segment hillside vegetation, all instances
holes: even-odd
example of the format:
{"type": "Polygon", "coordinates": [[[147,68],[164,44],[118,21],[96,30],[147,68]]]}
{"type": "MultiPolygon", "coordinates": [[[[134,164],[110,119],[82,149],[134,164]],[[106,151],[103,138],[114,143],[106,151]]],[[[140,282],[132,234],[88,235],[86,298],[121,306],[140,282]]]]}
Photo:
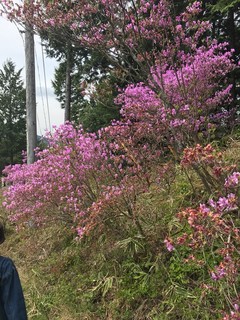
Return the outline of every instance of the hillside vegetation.
{"type": "Polygon", "coordinates": [[[239,54],[233,32],[239,29],[236,11],[240,1],[232,1],[230,5],[218,0],[220,6],[207,6],[206,2],[156,0],[126,1],[119,0],[57,1],[44,2],[36,0],[19,6],[11,2],[5,6],[10,18],[25,25],[32,25],[49,43],[51,55],[64,59],[56,85],[62,102],[71,102],[69,91],[63,91],[65,81],[70,85],[71,68],[78,63],[78,72],[74,78],[74,108],[79,109],[74,122],[67,121],[46,135],[47,147],[35,150],[36,162],[6,167],[3,172],[7,186],[3,192],[3,207],[7,216],[9,239],[4,248],[16,261],[22,276],[30,319],[39,319],[188,320],[240,320],[239,292],[240,246],[239,214],[240,202],[240,166],[239,113],[237,109],[239,101],[239,54]],[[214,7],[232,28],[225,28],[225,23],[218,25],[219,16],[214,14],[214,7]],[[214,24],[206,20],[211,11],[214,16],[214,24]],[[229,43],[223,39],[228,34],[229,43]]]}
{"type": "MultiPolygon", "coordinates": [[[[182,234],[182,229],[188,230],[187,222],[181,226],[176,214],[183,209],[197,203],[204,203],[208,197],[204,189],[204,185],[194,172],[190,172],[192,182],[177,162],[172,168],[164,186],[153,185],[147,194],[140,196],[136,204],[136,214],[140,217],[143,230],[146,234],[146,239],[141,235],[131,221],[118,225],[111,224],[111,228],[106,227],[96,231],[89,237],[77,239],[75,233],[66,225],[61,223],[42,228],[29,227],[16,233],[13,225],[7,222],[7,240],[1,248],[2,253],[13,258],[19,270],[23,285],[30,319],[122,319],[185,319],[223,319],[224,312],[230,313],[238,299],[239,280],[233,280],[232,274],[227,274],[219,280],[212,278],[210,272],[221,259],[215,250],[224,234],[216,235],[215,239],[208,244],[203,241],[201,249],[185,245],[177,247],[169,253],[164,242],[167,236],[182,234]],[[198,261],[188,261],[192,253],[198,261]]],[[[229,136],[226,140],[226,147],[217,148],[223,152],[223,159],[229,164],[240,164],[240,142],[237,137],[229,136]]],[[[229,212],[229,217],[224,217],[226,224],[229,218],[239,229],[239,211],[229,212]]],[[[227,241],[231,242],[231,232],[227,241]]]]}

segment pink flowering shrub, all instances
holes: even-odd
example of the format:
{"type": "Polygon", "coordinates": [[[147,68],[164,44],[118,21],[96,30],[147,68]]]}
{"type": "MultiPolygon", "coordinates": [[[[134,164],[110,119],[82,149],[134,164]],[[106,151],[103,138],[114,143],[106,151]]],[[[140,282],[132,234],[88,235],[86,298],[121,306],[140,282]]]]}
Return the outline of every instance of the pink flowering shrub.
{"type": "MultiPolygon", "coordinates": [[[[167,250],[175,255],[180,259],[179,263],[192,266],[192,268],[200,268],[204,274],[203,279],[200,279],[202,288],[206,291],[206,299],[209,295],[221,292],[220,288],[227,287],[228,291],[221,299],[227,303],[230,302],[232,306],[236,305],[239,298],[237,291],[239,278],[240,258],[239,254],[240,236],[239,222],[237,218],[240,212],[240,183],[239,179],[240,173],[235,171],[233,167],[224,165],[221,154],[216,153],[210,145],[203,147],[198,145],[194,148],[185,148],[181,164],[186,167],[195,166],[200,170],[200,176],[205,175],[202,180],[204,185],[208,183],[208,188],[215,191],[215,196],[211,196],[206,203],[201,203],[195,207],[191,207],[181,210],[176,216],[179,222],[179,226],[185,226],[174,232],[174,236],[168,235],[164,242],[167,250]]],[[[238,319],[239,310],[235,309],[230,315],[226,315],[223,319],[238,319]]]]}
{"type": "Polygon", "coordinates": [[[60,219],[72,222],[82,215],[83,210],[87,203],[95,201],[97,196],[97,189],[99,181],[101,181],[101,166],[105,157],[100,143],[94,134],[83,134],[82,130],[75,130],[72,125],[67,124],[58,128],[53,136],[48,135],[49,146],[47,149],[37,152],[37,161],[31,165],[24,164],[6,168],[5,171],[7,183],[11,184],[5,194],[6,199],[5,206],[11,213],[10,218],[12,221],[25,222],[31,219],[37,224],[42,223],[46,220],[55,219],[57,214],[57,219],[60,219]]]}
{"type": "Polygon", "coordinates": [[[139,231],[144,233],[134,211],[137,196],[147,191],[150,185],[147,172],[134,157],[134,153],[129,151],[126,146],[112,142],[108,145],[104,139],[100,140],[96,135],[83,133],[82,129],[76,129],[70,124],[65,124],[56,129],[55,133],[48,136],[49,147],[42,151],[37,151],[37,161],[30,165],[24,164],[6,168],[4,173],[8,176],[4,179],[10,185],[4,194],[5,198],[4,205],[10,213],[10,220],[19,224],[33,223],[38,225],[53,221],[62,220],[76,228],[77,233],[80,237],[88,233],[94,228],[102,225],[113,216],[122,216],[134,222],[139,231]]]}
{"type": "Polygon", "coordinates": [[[219,90],[220,80],[233,69],[233,64],[231,60],[231,53],[226,50],[226,46],[214,44],[210,48],[202,47],[196,50],[195,54],[191,56],[186,56],[181,66],[177,68],[171,65],[166,68],[159,65],[152,67],[151,74],[153,80],[149,80],[149,86],[142,83],[135,85],[129,85],[122,94],[120,94],[116,100],[117,103],[122,105],[121,113],[126,123],[130,122],[135,128],[136,134],[144,136],[154,136],[162,140],[167,138],[167,142],[173,145],[176,149],[188,142],[197,142],[210,137],[217,125],[223,123],[227,124],[229,115],[228,113],[221,110],[221,106],[227,106],[231,100],[230,95],[231,86],[225,86],[219,90]],[[222,54],[221,49],[226,51],[222,54]]]}

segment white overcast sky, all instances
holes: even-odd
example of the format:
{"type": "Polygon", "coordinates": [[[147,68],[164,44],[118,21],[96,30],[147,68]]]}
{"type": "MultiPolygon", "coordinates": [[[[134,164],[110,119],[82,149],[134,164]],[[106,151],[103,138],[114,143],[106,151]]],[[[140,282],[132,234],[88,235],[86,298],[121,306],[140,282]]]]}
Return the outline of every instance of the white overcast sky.
{"type": "MultiPolygon", "coordinates": [[[[57,68],[57,62],[53,59],[42,57],[42,49],[39,37],[35,37],[35,50],[36,82],[37,116],[37,131],[39,135],[44,135],[45,130],[51,130],[53,125],[60,125],[64,119],[64,113],[54,95],[53,89],[50,81],[53,80],[55,66],[57,68]],[[47,85],[45,86],[43,63],[43,61],[45,62],[46,80],[47,85]],[[47,100],[48,102],[49,108],[47,108],[47,100]],[[46,86],[47,88],[47,95],[46,92],[46,86]]],[[[25,82],[25,66],[24,43],[24,34],[21,35],[16,25],[1,17],[0,18],[0,41],[1,45],[0,50],[0,69],[7,60],[10,59],[16,64],[16,71],[23,67],[22,74],[22,78],[25,82]]],[[[23,28],[19,27],[20,31],[23,28]]]]}

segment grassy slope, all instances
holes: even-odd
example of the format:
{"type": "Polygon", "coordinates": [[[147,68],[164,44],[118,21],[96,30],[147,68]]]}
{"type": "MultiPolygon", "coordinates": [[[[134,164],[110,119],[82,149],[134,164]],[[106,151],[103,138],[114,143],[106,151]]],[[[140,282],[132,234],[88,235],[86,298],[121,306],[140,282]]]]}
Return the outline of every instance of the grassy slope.
{"type": "MultiPolygon", "coordinates": [[[[9,256],[14,260],[18,268],[24,289],[28,309],[29,319],[41,320],[50,319],[68,320],[83,319],[117,319],[121,320],[130,319],[176,320],[201,319],[220,319],[219,315],[213,315],[209,304],[201,301],[201,293],[196,279],[200,279],[202,270],[193,270],[197,275],[193,278],[192,271],[185,266],[170,264],[171,256],[164,247],[163,241],[168,231],[175,225],[174,215],[180,208],[192,205],[197,198],[204,198],[201,183],[195,180],[196,190],[195,195],[188,181],[176,165],[176,173],[168,178],[172,180],[171,189],[166,182],[165,188],[153,187],[150,193],[139,199],[138,208],[144,227],[148,235],[147,245],[130,224],[123,223],[113,228],[107,228],[78,243],[74,238],[74,234],[68,228],[60,225],[50,226],[44,229],[29,229],[16,233],[11,225],[7,225],[7,240],[1,247],[1,254],[9,256]]],[[[240,142],[236,140],[231,142],[225,153],[226,158],[232,163],[239,163],[240,157],[240,142]]],[[[216,294],[212,299],[218,299],[216,294]]],[[[214,304],[221,303],[215,300],[214,304]]]]}

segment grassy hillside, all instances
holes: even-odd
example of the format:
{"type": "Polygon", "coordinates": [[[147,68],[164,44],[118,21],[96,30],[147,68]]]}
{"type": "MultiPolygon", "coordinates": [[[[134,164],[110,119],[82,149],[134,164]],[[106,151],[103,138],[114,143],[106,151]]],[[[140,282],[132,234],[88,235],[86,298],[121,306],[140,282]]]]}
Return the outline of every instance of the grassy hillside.
{"type": "MultiPolygon", "coordinates": [[[[166,250],[164,240],[169,234],[187,226],[181,226],[175,215],[182,209],[206,201],[209,196],[204,190],[201,180],[191,171],[187,176],[178,164],[174,164],[163,186],[153,185],[149,192],[140,197],[136,205],[145,236],[139,233],[132,223],[125,220],[110,224],[96,230],[89,236],[80,240],[75,240],[75,233],[66,225],[58,224],[50,225],[40,229],[28,227],[16,233],[14,226],[6,222],[7,234],[7,240],[1,247],[1,254],[11,257],[15,262],[19,271],[23,286],[28,309],[29,319],[41,320],[50,319],[68,320],[85,319],[141,320],[145,319],[158,320],[223,319],[223,311],[230,312],[232,305],[223,299],[232,290],[239,291],[239,284],[233,288],[230,283],[212,281],[205,267],[185,263],[180,258],[188,255],[187,248],[183,248],[173,253],[166,250]],[[203,285],[214,287],[210,293],[203,285]]],[[[239,170],[240,150],[240,139],[231,137],[222,148],[224,159],[230,164],[237,164],[239,170]]],[[[239,211],[233,218],[237,227],[239,227],[239,211]]],[[[6,212],[2,211],[2,215],[6,216],[6,212]]]]}

